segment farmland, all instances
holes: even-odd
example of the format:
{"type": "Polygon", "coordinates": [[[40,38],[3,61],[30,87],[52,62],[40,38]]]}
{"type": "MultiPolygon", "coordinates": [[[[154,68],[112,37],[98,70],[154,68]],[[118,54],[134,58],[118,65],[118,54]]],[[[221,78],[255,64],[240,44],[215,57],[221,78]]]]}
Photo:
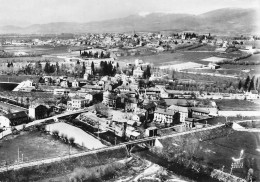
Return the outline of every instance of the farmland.
{"type": "Polygon", "coordinates": [[[246,100],[236,100],[238,99],[232,100],[230,99],[226,100],[222,99],[224,100],[216,100],[216,104],[217,104],[220,110],[233,111],[231,110],[240,111],[249,111],[256,110],[254,111],[260,110],[260,105],[246,100]]]}
{"type": "MultiPolygon", "coordinates": [[[[19,135],[18,136],[14,135],[15,136],[11,135],[6,138],[9,140],[1,140],[0,143],[0,159],[1,165],[4,165],[7,161],[7,164],[13,164],[17,162],[18,156],[18,147],[19,149],[20,160],[26,161],[39,160],[39,159],[55,157],[60,156],[64,156],[69,154],[69,146],[59,140],[55,139],[50,135],[36,131],[32,131],[30,132],[23,132],[19,135]]],[[[70,151],[71,154],[80,152],[83,149],[72,147],[70,151]]]]}
{"type": "Polygon", "coordinates": [[[25,52],[31,54],[39,55],[48,54],[60,53],[67,52],[68,50],[68,46],[58,46],[54,47],[50,45],[45,45],[41,46],[30,46],[32,47],[26,46],[4,46],[1,48],[7,52],[13,53],[14,52],[25,52]]]}
{"type": "MultiPolygon", "coordinates": [[[[140,59],[144,61],[145,62],[149,62],[153,64],[155,65],[153,66],[159,66],[165,64],[173,64],[185,62],[189,62],[190,61],[199,63],[204,64],[209,64],[204,62],[206,61],[200,61],[203,59],[216,56],[217,57],[232,58],[241,56],[243,54],[239,51],[238,51],[230,53],[222,53],[210,51],[198,51],[197,53],[196,49],[190,51],[180,50],[172,53],[170,52],[165,52],[154,55],[140,56],[136,56],[118,57],[119,62],[120,61],[127,62],[134,62],[135,59],[140,59]]],[[[205,46],[201,47],[199,48],[201,49],[205,46]]]]}
{"type": "Polygon", "coordinates": [[[45,57],[38,56],[34,57],[16,57],[4,58],[0,58],[0,62],[6,62],[10,61],[15,62],[27,62],[25,61],[30,62],[44,61],[48,60],[49,61],[61,61],[62,59],[54,57],[45,57]]]}

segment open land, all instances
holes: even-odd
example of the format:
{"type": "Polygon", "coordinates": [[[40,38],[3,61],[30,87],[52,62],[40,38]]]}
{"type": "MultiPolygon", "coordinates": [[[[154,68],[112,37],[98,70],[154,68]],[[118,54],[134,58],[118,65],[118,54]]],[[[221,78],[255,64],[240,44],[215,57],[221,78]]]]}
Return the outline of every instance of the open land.
{"type": "Polygon", "coordinates": [[[64,143],[61,141],[56,139],[52,136],[45,133],[40,132],[36,131],[32,131],[30,132],[21,132],[20,135],[10,135],[4,140],[0,140],[0,159],[1,165],[5,165],[7,161],[8,165],[12,164],[17,163],[18,155],[18,150],[19,148],[20,161],[23,156],[23,161],[30,161],[39,160],[45,158],[51,158],[53,157],[69,155],[70,150],[70,154],[77,153],[83,150],[78,148],[72,147],[69,151],[69,145],[64,143]]]}
{"type": "Polygon", "coordinates": [[[254,173],[257,177],[259,181],[260,177],[260,159],[259,150],[260,148],[259,143],[260,135],[259,133],[241,132],[237,132],[237,131],[227,137],[214,139],[215,140],[205,141],[200,144],[200,148],[197,152],[197,157],[203,160],[201,162],[212,166],[217,169],[221,169],[224,165],[224,171],[229,173],[231,167],[232,161],[231,157],[238,158],[241,150],[243,149],[245,152],[243,159],[243,164],[244,162],[243,168],[239,169],[233,169],[233,174],[240,177],[245,178],[248,170],[251,166],[255,169],[254,173]]]}
{"type": "Polygon", "coordinates": [[[245,100],[231,99],[224,100],[226,99],[221,99],[223,100],[215,100],[215,101],[218,106],[220,110],[231,111],[256,111],[260,110],[260,105],[256,103],[249,101],[245,100]]]}

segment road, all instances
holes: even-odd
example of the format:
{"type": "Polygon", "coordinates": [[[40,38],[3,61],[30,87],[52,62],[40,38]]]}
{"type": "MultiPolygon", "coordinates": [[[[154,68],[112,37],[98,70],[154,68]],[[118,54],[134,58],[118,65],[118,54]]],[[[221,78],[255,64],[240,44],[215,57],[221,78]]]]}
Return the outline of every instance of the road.
{"type": "Polygon", "coordinates": [[[11,112],[14,112],[27,111],[27,109],[22,107],[21,107],[11,104],[0,101],[0,108],[1,106],[4,110],[8,111],[10,108],[11,112]]]}

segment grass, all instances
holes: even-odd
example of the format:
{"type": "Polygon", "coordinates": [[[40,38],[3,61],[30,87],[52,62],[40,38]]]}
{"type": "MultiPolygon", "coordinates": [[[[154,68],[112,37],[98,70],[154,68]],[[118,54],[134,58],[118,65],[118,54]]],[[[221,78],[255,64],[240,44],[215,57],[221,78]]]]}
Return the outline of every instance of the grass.
{"type": "Polygon", "coordinates": [[[239,132],[235,132],[227,137],[220,138],[208,141],[202,142],[200,146],[202,150],[200,150],[198,155],[203,158],[203,163],[209,164],[218,169],[219,169],[225,166],[224,171],[230,172],[231,163],[232,163],[231,157],[238,158],[241,150],[244,149],[245,151],[244,167],[241,169],[234,169],[233,174],[243,178],[247,175],[247,171],[251,166],[254,170],[254,174],[257,175],[258,181],[260,178],[260,157],[259,152],[255,150],[259,147],[259,140],[260,134],[258,133],[239,132]]]}
{"type": "Polygon", "coordinates": [[[18,75],[20,76],[14,75],[1,75],[0,78],[0,82],[14,82],[19,83],[23,81],[30,80],[34,80],[32,81],[38,82],[38,81],[40,77],[41,76],[33,75],[18,75]]]}
{"type": "Polygon", "coordinates": [[[15,62],[27,62],[25,61],[30,62],[44,61],[48,60],[49,61],[60,61],[64,59],[53,57],[42,57],[38,56],[36,57],[16,57],[4,58],[0,58],[0,62],[6,62],[10,61],[15,62]]]}
{"type": "MultiPolygon", "coordinates": [[[[67,52],[69,46],[58,46],[54,47],[49,45],[45,45],[41,46],[32,46],[31,48],[27,46],[6,46],[2,48],[8,52],[16,52],[20,51],[29,53],[38,55],[47,54],[54,54],[67,52]]],[[[11,57],[10,59],[12,59],[11,57]]]]}
{"type": "Polygon", "coordinates": [[[224,99],[220,100],[215,100],[217,105],[218,106],[220,110],[232,111],[256,111],[260,110],[260,105],[250,101],[245,100],[229,99],[224,99]]]}
{"type": "MultiPolygon", "coordinates": [[[[13,135],[8,136],[6,140],[0,140],[0,161],[2,165],[4,164],[7,160],[8,164],[13,164],[17,162],[18,154],[18,149],[19,147],[20,157],[21,158],[23,153],[23,159],[24,161],[28,161],[39,160],[39,159],[55,157],[68,155],[69,153],[69,146],[59,140],[54,139],[51,135],[47,135],[43,133],[36,131],[32,131],[30,132],[22,132],[20,135],[16,136],[11,136],[13,135]]],[[[80,149],[71,147],[71,153],[77,153],[81,151],[80,149]]]]}
{"type": "MultiPolygon", "coordinates": [[[[209,52],[193,52],[197,50],[195,49],[194,49],[190,51],[184,51],[180,50],[173,53],[169,52],[164,52],[157,54],[153,55],[135,56],[117,57],[119,61],[127,62],[131,62],[133,63],[135,59],[140,59],[144,61],[145,62],[153,63],[155,67],[156,66],[159,66],[165,64],[173,64],[185,62],[189,62],[190,61],[205,64],[205,61],[200,61],[203,59],[215,56],[218,57],[232,58],[241,56],[243,54],[239,51],[229,53],[209,52]]],[[[208,49],[210,48],[206,48],[204,49],[208,49]]]]}

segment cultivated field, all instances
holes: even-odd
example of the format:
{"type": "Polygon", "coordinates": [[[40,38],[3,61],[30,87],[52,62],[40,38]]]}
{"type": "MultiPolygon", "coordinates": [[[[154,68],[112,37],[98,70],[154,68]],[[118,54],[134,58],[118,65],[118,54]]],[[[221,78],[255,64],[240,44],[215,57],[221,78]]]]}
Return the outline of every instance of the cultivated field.
{"type": "Polygon", "coordinates": [[[231,111],[256,111],[260,110],[260,105],[250,101],[245,100],[229,99],[226,100],[224,99],[220,100],[215,100],[216,103],[220,110],[231,111]]]}
{"type": "Polygon", "coordinates": [[[69,46],[55,46],[55,47],[48,45],[45,45],[41,46],[30,46],[32,47],[26,46],[4,46],[1,48],[7,52],[26,52],[26,53],[39,55],[46,54],[52,54],[59,53],[68,52],[68,50],[69,46]]]}
{"type": "Polygon", "coordinates": [[[6,62],[10,61],[15,62],[27,62],[25,61],[30,62],[44,61],[48,60],[49,61],[59,61],[64,60],[59,58],[53,57],[45,57],[37,56],[35,57],[18,57],[4,58],[0,58],[0,62],[6,62]]]}
{"type": "MultiPolygon", "coordinates": [[[[8,138],[0,140],[0,164],[1,166],[7,163],[8,165],[12,164],[17,163],[18,159],[18,147],[19,149],[20,163],[23,157],[23,161],[28,161],[39,160],[39,159],[55,157],[69,155],[69,145],[64,143],[60,140],[54,139],[54,137],[50,135],[46,135],[46,133],[42,133],[37,131],[30,132],[22,132],[21,135],[7,136],[8,138]]],[[[77,148],[71,147],[71,154],[79,152],[83,150],[77,148]]]]}
{"type": "MultiPolygon", "coordinates": [[[[120,61],[127,62],[131,62],[133,63],[135,59],[140,59],[144,61],[145,62],[153,63],[155,67],[156,66],[159,66],[165,64],[173,64],[185,62],[190,62],[188,61],[204,64],[208,64],[207,62],[205,63],[205,61],[200,61],[203,59],[211,57],[215,57],[232,58],[241,56],[243,54],[239,51],[238,51],[230,53],[223,53],[208,51],[200,51],[202,52],[192,49],[194,50],[188,51],[189,50],[186,51],[180,50],[173,53],[169,52],[165,52],[153,55],[143,56],[136,56],[118,57],[119,62],[120,61]]],[[[206,47],[205,49],[210,49],[206,47]]],[[[199,48],[201,48],[201,49],[205,46],[199,48]]]]}

